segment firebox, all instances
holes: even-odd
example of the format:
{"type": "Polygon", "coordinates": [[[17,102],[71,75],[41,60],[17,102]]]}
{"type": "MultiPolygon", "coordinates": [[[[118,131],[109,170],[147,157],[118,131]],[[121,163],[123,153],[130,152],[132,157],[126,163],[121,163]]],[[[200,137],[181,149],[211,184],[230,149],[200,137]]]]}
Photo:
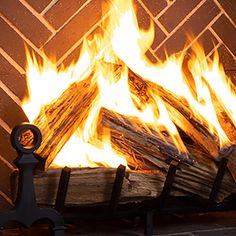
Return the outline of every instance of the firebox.
{"type": "MultiPolygon", "coordinates": [[[[187,197],[205,199],[200,209],[207,203],[207,210],[220,210],[222,206],[234,207],[224,201],[236,192],[235,152],[236,112],[234,105],[236,101],[235,73],[236,44],[234,38],[236,31],[236,3],[232,0],[177,0],[173,1],[123,0],[83,0],[79,1],[51,0],[40,1],[24,0],[10,0],[0,3],[1,20],[0,57],[1,92],[0,143],[0,166],[3,178],[0,182],[0,202],[1,210],[6,210],[14,206],[14,194],[17,188],[15,158],[16,154],[10,143],[10,135],[13,128],[22,122],[29,122],[37,127],[42,134],[42,141],[35,154],[42,162],[34,177],[37,204],[52,207],[56,204],[56,209],[62,213],[62,208],[78,209],[86,215],[82,208],[94,206],[100,210],[100,205],[109,205],[109,215],[116,214],[124,206],[132,208],[136,215],[145,212],[147,221],[151,222],[153,211],[162,209],[167,198],[171,196],[174,200],[187,197]]],[[[30,129],[24,130],[18,140],[23,146],[30,147],[34,144],[33,135],[30,129]]],[[[149,236],[152,230],[147,228],[149,236]]]]}

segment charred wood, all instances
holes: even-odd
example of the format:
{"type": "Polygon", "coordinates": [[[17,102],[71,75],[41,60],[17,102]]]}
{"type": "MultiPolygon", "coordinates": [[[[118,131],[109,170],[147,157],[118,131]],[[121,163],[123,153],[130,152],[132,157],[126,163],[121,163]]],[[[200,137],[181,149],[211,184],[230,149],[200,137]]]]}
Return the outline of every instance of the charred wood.
{"type": "Polygon", "coordinates": [[[82,128],[91,108],[92,104],[96,97],[98,92],[97,84],[93,80],[93,74],[91,74],[83,80],[78,82],[76,82],[69,86],[69,88],[63,92],[59,98],[50,104],[43,108],[33,123],[41,130],[42,136],[42,142],[40,148],[36,152],[37,154],[46,159],[46,168],[50,165],[56,156],[78,127],[82,128]]]}

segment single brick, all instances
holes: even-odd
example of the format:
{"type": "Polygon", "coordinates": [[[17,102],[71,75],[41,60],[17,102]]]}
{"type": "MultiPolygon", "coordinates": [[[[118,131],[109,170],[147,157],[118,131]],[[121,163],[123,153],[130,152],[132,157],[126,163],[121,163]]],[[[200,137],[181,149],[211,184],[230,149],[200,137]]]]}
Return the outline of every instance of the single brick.
{"type": "Polygon", "coordinates": [[[12,207],[9,203],[4,197],[0,195],[0,211],[3,211],[1,212],[8,210],[12,208],[12,207]]]}
{"type": "Polygon", "coordinates": [[[25,75],[20,74],[4,57],[0,55],[0,75],[1,75],[0,79],[14,94],[22,100],[25,95],[27,94],[26,83],[26,79],[25,75]]]}
{"type": "Polygon", "coordinates": [[[46,26],[41,23],[38,18],[31,13],[28,9],[17,0],[3,0],[3,3],[0,4],[0,12],[14,25],[18,28],[20,32],[28,38],[32,43],[38,47],[42,46],[50,36],[52,34],[46,27],[46,26]]]}
{"type": "Polygon", "coordinates": [[[201,0],[190,0],[192,1],[186,0],[177,0],[179,1],[175,1],[175,3],[170,6],[164,14],[159,17],[159,20],[167,30],[169,32],[171,32],[186,16],[188,14],[194,9],[201,0]]]}
{"type": "Polygon", "coordinates": [[[218,0],[218,1],[225,11],[234,22],[236,25],[236,1],[234,0],[218,0]]]}
{"type": "Polygon", "coordinates": [[[149,61],[153,63],[157,63],[157,60],[153,54],[150,50],[147,50],[147,52],[145,54],[149,60],[149,61]]]}
{"type": "Polygon", "coordinates": [[[205,2],[205,4],[200,7],[189,19],[189,20],[184,23],[164,44],[160,48],[156,50],[156,54],[159,58],[164,59],[165,57],[165,50],[167,51],[168,55],[181,51],[184,47],[184,46],[189,44],[188,35],[194,35],[195,37],[201,33],[220,11],[213,1],[210,0],[205,2]]]}
{"type": "MultiPolygon", "coordinates": [[[[0,186],[0,190],[2,191],[10,197],[11,195],[10,178],[11,175],[13,171],[14,170],[7,165],[1,160],[0,161],[0,169],[1,177],[0,186]]],[[[15,156],[13,157],[16,157],[16,153],[15,156]]]]}
{"type": "Polygon", "coordinates": [[[92,0],[89,4],[84,7],[70,22],[61,30],[46,44],[44,48],[47,55],[53,56],[57,58],[58,59],[62,57],[66,51],[70,49],[84,34],[102,18],[102,4],[100,0],[92,0]]]}
{"type": "Polygon", "coordinates": [[[12,172],[14,168],[13,161],[17,156],[17,154],[15,150],[12,146],[10,142],[10,134],[7,132],[0,126],[0,156],[1,154],[0,163],[0,169],[1,177],[0,186],[0,190],[3,190],[6,194],[10,195],[10,182],[9,177],[12,172]],[[4,161],[2,160],[3,157],[8,163],[9,161],[9,165],[4,161]],[[11,163],[12,165],[12,166],[10,165],[11,163]]]}
{"type": "Polygon", "coordinates": [[[223,45],[222,45],[218,48],[219,58],[220,61],[223,65],[225,70],[232,70],[236,71],[236,59],[234,59],[234,58],[227,48],[223,45]]]}
{"type": "Polygon", "coordinates": [[[77,60],[80,56],[82,45],[82,43],[80,44],[65,58],[59,67],[62,65],[66,67],[70,65],[72,63],[76,62],[77,60]]]}
{"type": "Polygon", "coordinates": [[[51,0],[39,0],[41,1],[33,0],[24,0],[26,1],[38,12],[40,13],[41,12],[53,1],[51,0]]]}
{"type": "Polygon", "coordinates": [[[167,1],[165,0],[141,0],[146,6],[150,12],[151,12],[153,16],[155,16],[163,10],[167,5],[167,1]]]}
{"type": "Polygon", "coordinates": [[[208,30],[206,30],[197,40],[197,42],[193,43],[192,47],[194,47],[196,44],[197,43],[201,45],[204,49],[205,55],[208,55],[214,48],[216,44],[217,46],[218,41],[217,40],[212,33],[208,30]]]}
{"type": "MultiPolygon", "coordinates": [[[[82,43],[80,44],[65,58],[61,64],[65,66],[69,66],[70,64],[76,62],[78,58],[79,59],[81,52],[82,47],[82,43]]],[[[97,26],[94,31],[90,33],[87,38],[88,40],[92,40],[95,34],[103,35],[104,33],[104,32],[101,26],[97,26]]]]}
{"type": "Polygon", "coordinates": [[[39,63],[42,59],[23,39],[5,22],[1,17],[0,19],[0,32],[4,32],[3,34],[1,33],[0,41],[0,45],[3,49],[6,52],[23,68],[25,68],[26,63],[25,46],[31,51],[34,52],[34,53],[39,61],[39,63]]]}
{"type": "Polygon", "coordinates": [[[20,123],[25,122],[29,121],[28,120],[22,109],[0,88],[0,98],[1,96],[0,105],[0,115],[1,119],[5,121],[9,126],[11,128],[12,128],[20,123]]]}
{"type": "Polygon", "coordinates": [[[0,155],[3,157],[11,163],[16,157],[16,152],[14,148],[12,146],[10,140],[10,135],[0,124],[0,155]]]}
{"type": "MultiPolygon", "coordinates": [[[[150,25],[150,22],[152,19],[142,6],[136,1],[135,0],[135,4],[137,8],[137,17],[140,29],[148,29],[150,25]]],[[[155,23],[154,24],[155,32],[153,44],[151,46],[152,49],[155,49],[158,45],[159,44],[166,38],[166,36],[159,26],[155,23]]]]}
{"type": "Polygon", "coordinates": [[[236,34],[236,29],[228,19],[225,15],[222,15],[214,24],[212,27],[213,29],[218,35],[224,43],[230,49],[232,53],[236,56],[236,38],[235,40],[236,34]]]}
{"type": "Polygon", "coordinates": [[[56,29],[60,28],[80,7],[88,0],[76,0],[72,1],[64,0],[59,0],[46,12],[45,17],[50,24],[56,29]]]}
{"type": "Polygon", "coordinates": [[[235,87],[236,85],[236,70],[231,71],[233,70],[225,70],[226,75],[229,77],[234,85],[235,87]]]}

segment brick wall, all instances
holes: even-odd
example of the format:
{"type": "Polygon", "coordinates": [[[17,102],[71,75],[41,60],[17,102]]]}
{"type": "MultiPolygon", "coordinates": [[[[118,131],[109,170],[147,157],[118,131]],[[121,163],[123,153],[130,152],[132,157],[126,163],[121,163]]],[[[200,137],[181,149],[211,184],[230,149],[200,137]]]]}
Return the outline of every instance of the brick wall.
{"type": "MultiPolygon", "coordinates": [[[[16,124],[28,120],[21,109],[21,102],[23,97],[26,93],[25,70],[25,45],[35,52],[39,61],[43,56],[42,50],[49,56],[56,56],[58,65],[62,63],[67,65],[79,55],[81,42],[84,35],[88,35],[92,32],[98,30],[102,14],[101,6],[103,2],[109,0],[42,0],[38,1],[34,0],[1,0],[0,5],[0,122],[0,171],[1,175],[0,186],[0,209],[10,206],[10,191],[9,176],[14,168],[12,161],[16,155],[14,151],[10,146],[9,137],[11,130],[16,124]]],[[[148,26],[151,18],[155,23],[155,40],[148,53],[152,61],[158,58],[165,59],[164,48],[170,53],[176,52],[182,49],[186,43],[189,48],[196,41],[202,42],[206,52],[209,57],[213,54],[214,44],[220,53],[220,59],[224,66],[226,71],[232,79],[236,78],[236,1],[234,0],[157,0],[135,0],[140,27],[145,28],[148,26]],[[195,37],[193,41],[189,42],[185,32],[191,32],[195,37]]]]}

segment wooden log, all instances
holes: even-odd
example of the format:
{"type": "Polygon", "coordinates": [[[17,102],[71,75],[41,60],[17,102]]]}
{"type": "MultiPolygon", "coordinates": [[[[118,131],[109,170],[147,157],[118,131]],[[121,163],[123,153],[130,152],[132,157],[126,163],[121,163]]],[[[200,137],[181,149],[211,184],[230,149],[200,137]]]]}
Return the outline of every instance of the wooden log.
{"type": "Polygon", "coordinates": [[[182,160],[190,164],[192,164],[194,160],[191,155],[189,155],[186,153],[181,153],[176,147],[172,141],[167,136],[161,135],[155,131],[145,125],[145,126],[135,117],[126,117],[117,113],[110,111],[105,108],[101,108],[100,112],[98,124],[98,134],[102,133],[104,128],[108,128],[111,132],[112,136],[117,138],[122,137],[123,141],[125,141],[127,146],[131,148],[134,143],[136,145],[134,150],[139,150],[143,155],[148,154],[148,156],[158,156],[156,157],[163,161],[174,159],[178,161],[182,160]]]}
{"type": "Polygon", "coordinates": [[[192,112],[187,103],[184,99],[177,97],[173,94],[164,89],[160,86],[149,81],[145,81],[133,72],[129,71],[129,82],[131,90],[141,101],[141,103],[147,102],[152,96],[149,91],[153,92],[161,97],[165,103],[166,107],[170,111],[169,114],[173,122],[182,130],[198,145],[205,151],[211,155],[212,157],[217,158],[219,153],[219,145],[218,141],[214,135],[210,134],[207,128],[201,121],[197,120],[197,118],[192,115],[192,112]]]}
{"type": "Polygon", "coordinates": [[[98,93],[98,89],[93,77],[95,75],[91,74],[81,81],[73,83],[68,89],[64,91],[58,99],[52,103],[44,107],[33,123],[41,130],[42,136],[42,142],[40,148],[35,152],[43,158],[46,158],[46,168],[49,166],[61,149],[69,139],[73,133],[77,130],[78,126],[82,128],[91,108],[92,105],[98,93]]]}
{"type": "Polygon", "coordinates": [[[232,149],[231,153],[228,155],[227,159],[228,157],[228,161],[227,166],[235,182],[236,182],[236,146],[234,145],[233,144],[232,149]]]}
{"type": "MultiPolygon", "coordinates": [[[[158,135],[152,135],[148,132],[142,131],[142,125],[138,123],[130,117],[125,117],[102,108],[100,115],[100,126],[99,130],[105,127],[111,129],[111,139],[113,146],[125,155],[129,155],[129,158],[127,158],[128,164],[136,163],[136,160],[143,163],[144,168],[151,169],[149,168],[158,169],[167,172],[169,165],[171,159],[177,155],[172,148],[168,149],[169,141],[167,145],[159,139],[158,135]]],[[[187,145],[189,151],[196,161],[192,163],[192,165],[181,164],[176,174],[175,183],[174,185],[178,190],[199,195],[205,198],[209,197],[211,190],[218,168],[217,163],[213,159],[209,158],[209,154],[207,154],[197,147],[193,146],[187,145]]],[[[232,192],[236,192],[236,185],[232,177],[228,171],[226,171],[217,201],[221,201],[232,192]]]]}
{"type": "MultiPolygon", "coordinates": [[[[199,149],[191,145],[187,145],[187,148],[192,155],[193,155],[196,160],[194,164],[190,166],[182,165],[176,173],[176,177],[180,179],[176,179],[174,185],[179,189],[189,192],[189,189],[191,189],[191,193],[201,196],[204,198],[208,198],[210,194],[214,180],[218,171],[219,163],[214,161],[213,159],[209,158],[209,155],[203,152],[199,149]]],[[[232,193],[235,193],[236,189],[236,185],[229,171],[226,169],[223,179],[219,192],[217,199],[218,202],[220,202],[226,197],[232,193]]],[[[227,154],[228,159],[231,154],[231,152],[227,154]]]]}
{"type": "MultiPolygon", "coordinates": [[[[228,161],[227,166],[231,174],[235,181],[236,183],[236,128],[231,119],[233,119],[232,117],[230,120],[230,114],[226,112],[223,106],[219,101],[217,97],[213,94],[214,101],[214,105],[215,109],[217,112],[217,117],[221,126],[228,138],[229,139],[229,143],[225,144],[226,145],[231,146],[231,152],[227,155],[228,161]]],[[[227,150],[227,147],[223,147],[223,149],[226,148],[227,150]]]]}
{"type": "MultiPolygon", "coordinates": [[[[116,169],[112,168],[72,168],[65,204],[67,206],[73,206],[97,204],[109,202],[116,172],[116,169]]],[[[140,201],[146,199],[153,198],[160,195],[163,185],[165,179],[165,175],[156,169],[155,171],[144,171],[140,172],[134,171],[127,171],[123,182],[121,196],[121,202],[140,201]]],[[[47,171],[37,175],[34,178],[35,189],[37,202],[41,204],[54,205],[61,171],[59,168],[49,168],[47,171]]]]}

